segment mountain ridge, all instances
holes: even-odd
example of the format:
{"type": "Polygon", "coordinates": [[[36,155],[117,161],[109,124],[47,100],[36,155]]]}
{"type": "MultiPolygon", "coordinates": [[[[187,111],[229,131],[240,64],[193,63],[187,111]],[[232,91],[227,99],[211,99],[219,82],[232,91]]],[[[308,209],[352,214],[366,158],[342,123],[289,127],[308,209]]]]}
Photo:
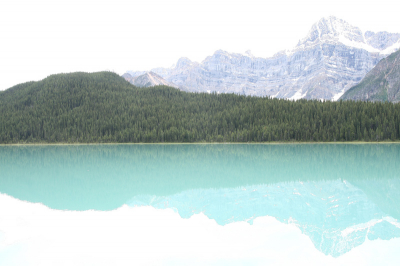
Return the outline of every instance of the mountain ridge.
{"type": "Polygon", "coordinates": [[[400,48],[400,34],[383,32],[374,33],[370,31],[364,33],[357,27],[351,25],[345,21],[332,16],[321,19],[312,26],[307,36],[301,40],[293,49],[279,52],[268,58],[254,57],[251,53],[239,54],[218,50],[212,55],[204,59],[201,63],[193,62],[187,58],[180,58],[175,66],[168,68],[155,68],[151,70],[184,91],[195,92],[208,92],[231,93],[246,95],[286,98],[296,100],[301,98],[312,99],[337,100],[343,93],[356,84],[383,58],[392,51],[400,48]]]}

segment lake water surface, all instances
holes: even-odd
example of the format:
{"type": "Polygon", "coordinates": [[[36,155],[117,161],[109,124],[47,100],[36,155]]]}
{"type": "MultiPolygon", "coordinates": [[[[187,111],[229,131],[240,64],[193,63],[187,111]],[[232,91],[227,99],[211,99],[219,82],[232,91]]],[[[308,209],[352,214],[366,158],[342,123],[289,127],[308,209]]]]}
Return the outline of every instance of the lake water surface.
{"type": "Polygon", "coordinates": [[[241,265],[290,264],[303,261],[309,264],[396,265],[400,258],[397,251],[400,247],[400,144],[292,144],[278,145],[248,144],[188,144],[184,145],[126,145],[0,146],[0,265],[52,265],[74,265],[106,264],[125,265],[139,264],[169,265],[188,264],[241,265]]]}

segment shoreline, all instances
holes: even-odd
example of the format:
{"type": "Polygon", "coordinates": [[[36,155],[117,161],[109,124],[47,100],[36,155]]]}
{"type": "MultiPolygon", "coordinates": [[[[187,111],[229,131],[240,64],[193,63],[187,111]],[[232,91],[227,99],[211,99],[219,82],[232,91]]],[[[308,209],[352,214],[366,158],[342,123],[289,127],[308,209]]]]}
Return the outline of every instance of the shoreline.
{"type": "Polygon", "coordinates": [[[372,144],[376,145],[383,144],[400,144],[400,141],[385,141],[375,142],[357,141],[341,142],[336,142],[242,142],[244,143],[238,142],[178,142],[169,142],[147,143],[20,143],[4,144],[0,144],[0,148],[2,146],[78,146],[101,145],[298,145],[307,144],[305,145],[314,144],[341,144],[339,145],[348,144],[356,145],[361,144],[372,144]]]}

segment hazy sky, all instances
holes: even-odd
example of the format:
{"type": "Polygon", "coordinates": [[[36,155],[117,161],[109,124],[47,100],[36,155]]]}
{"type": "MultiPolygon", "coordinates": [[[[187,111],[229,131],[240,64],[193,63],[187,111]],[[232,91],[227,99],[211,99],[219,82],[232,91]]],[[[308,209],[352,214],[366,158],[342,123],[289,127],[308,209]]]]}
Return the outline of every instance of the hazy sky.
{"type": "Polygon", "coordinates": [[[0,0],[0,91],[17,84],[32,80],[40,80],[54,73],[81,71],[91,72],[109,70],[122,74],[127,70],[148,70],[154,67],[169,67],[181,57],[187,57],[192,60],[200,62],[219,49],[242,53],[250,49],[255,56],[268,57],[281,50],[294,47],[308,32],[312,25],[322,17],[332,15],[345,20],[362,30],[400,32],[399,2],[394,0],[366,1],[342,0],[326,1],[292,1],[288,0],[270,1],[248,0],[244,1],[228,0],[162,1],[158,0],[132,1],[115,0],[111,1],[91,0],[46,1],[0,0]]]}

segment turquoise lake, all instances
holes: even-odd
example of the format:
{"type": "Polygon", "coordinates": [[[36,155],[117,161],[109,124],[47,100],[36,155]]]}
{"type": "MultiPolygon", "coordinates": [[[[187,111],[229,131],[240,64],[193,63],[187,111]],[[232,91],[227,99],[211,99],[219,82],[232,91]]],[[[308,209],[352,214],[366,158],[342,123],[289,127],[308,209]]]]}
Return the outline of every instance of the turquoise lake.
{"type": "MultiPolygon", "coordinates": [[[[158,210],[173,209],[183,220],[200,213],[213,220],[221,227],[240,222],[253,223],[258,217],[272,217],[281,223],[294,225],[311,241],[316,250],[327,256],[338,258],[367,241],[387,241],[400,238],[400,144],[289,144],[275,145],[253,144],[201,144],[155,145],[82,145],[0,146],[0,193],[24,202],[40,203],[54,210],[89,212],[94,211],[108,212],[126,206],[133,208],[150,206],[158,210]]],[[[0,222],[0,243],[2,230],[0,222]]],[[[2,258],[0,245],[0,263],[2,258]]]]}

